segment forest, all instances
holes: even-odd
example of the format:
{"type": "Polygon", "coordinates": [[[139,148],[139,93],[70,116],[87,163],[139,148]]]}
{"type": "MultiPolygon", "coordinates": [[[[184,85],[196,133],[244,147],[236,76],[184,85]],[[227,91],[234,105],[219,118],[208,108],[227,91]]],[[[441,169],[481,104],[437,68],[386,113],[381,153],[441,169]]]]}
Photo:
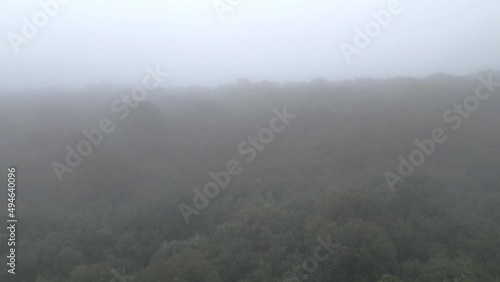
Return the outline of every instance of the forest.
{"type": "Polygon", "coordinates": [[[488,71],[462,76],[435,74],[424,78],[402,77],[379,79],[363,77],[352,80],[334,81],[319,78],[306,82],[255,82],[245,78],[217,87],[163,87],[151,91],[143,102],[128,102],[128,115],[112,106],[114,100],[133,87],[104,82],[80,88],[53,87],[0,91],[0,182],[2,187],[0,217],[7,220],[7,180],[10,167],[16,167],[16,276],[7,273],[9,248],[4,237],[0,237],[0,281],[53,282],[165,281],[170,282],[294,282],[302,281],[375,282],[500,282],[500,85],[500,72],[488,71]]]}

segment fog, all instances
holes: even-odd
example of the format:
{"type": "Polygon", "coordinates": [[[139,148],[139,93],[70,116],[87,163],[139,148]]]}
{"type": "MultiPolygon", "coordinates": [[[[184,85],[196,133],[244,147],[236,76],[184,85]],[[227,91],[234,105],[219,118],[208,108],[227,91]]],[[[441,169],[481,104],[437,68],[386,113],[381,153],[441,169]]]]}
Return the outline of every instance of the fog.
{"type": "Polygon", "coordinates": [[[134,0],[2,0],[1,19],[0,138],[0,282],[22,282],[332,282],[500,282],[500,98],[500,2],[492,0],[431,1],[401,0],[295,0],[283,1],[243,0],[144,1],[134,0]]]}
{"type": "Polygon", "coordinates": [[[500,24],[500,2],[493,0],[400,1],[401,12],[392,16],[391,20],[359,54],[354,54],[349,63],[340,47],[343,42],[353,45],[356,26],[364,30],[367,23],[373,20],[372,13],[387,8],[389,1],[354,0],[350,1],[303,0],[273,1],[252,0],[234,1],[231,9],[217,11],[212,0],[168,1],[138,0],[68,1],[56,11],[35,35],[15,47],[9,34],[22,35],[26,17],[30,22],[37,11],[43,11],[38,0],[4,0],[0,13],[2,20],[0,32],[5,37],[1,42],[1,73],[0,84],[3,89],[36,88],[52,85],[72,87],[79,87],[103,81],[119,84],[135,83],[142,78],[145,66],[159,64],[172,75],[164,84],[178,86],[193,85],[214,86],[231,82],[240,77],[247,77],[254,81],[308,81],[316,77],[323,77],[329,80],[341,80],[367,76],[381,78],[397,76],[423,77],[439,72],[457,75],[471,74],[489,68],[498,69],[500,65],[498,28],[500,24]]]}

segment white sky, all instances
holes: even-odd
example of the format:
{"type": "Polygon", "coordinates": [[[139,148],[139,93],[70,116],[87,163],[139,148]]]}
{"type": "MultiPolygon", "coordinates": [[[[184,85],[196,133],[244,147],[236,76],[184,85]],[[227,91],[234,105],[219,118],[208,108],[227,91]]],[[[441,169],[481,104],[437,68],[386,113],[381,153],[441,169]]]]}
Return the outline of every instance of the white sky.
{"type": "Polygon", "coordinates": [[[2,0],[0,34],[1,88],[20,88],[53,85],[77,87],[106,80],[117,84],[138,82],[143,76],[147,65],[159,64],[172,74],[169,85],[216,85],[234,81],[237,77],[248,77],[254,81],[305,81],[319,76],[334,80],[364,76],[383,77],[403,75],[424,76],[437,72],[456,74],[466,74],[489,68],[500,69],[500,1],[496,0],[412,0],[401,0],[404,11],[393,19],[361,54],[353,56],[351,64],[347,62],[339,47],[341,42],[353,43],[355,26],[362,28],[372,19],[371,12],[386,8],[390,0],[244,0],[221,22],[213,6],[213,0],[127,0],[72,0],[60,9],[59,13],[15,54],[8,39],[8,33],[12,32],[21,35],[24,17],[31,19],[36,12],[41,10],[39,0],[2,0]]]}

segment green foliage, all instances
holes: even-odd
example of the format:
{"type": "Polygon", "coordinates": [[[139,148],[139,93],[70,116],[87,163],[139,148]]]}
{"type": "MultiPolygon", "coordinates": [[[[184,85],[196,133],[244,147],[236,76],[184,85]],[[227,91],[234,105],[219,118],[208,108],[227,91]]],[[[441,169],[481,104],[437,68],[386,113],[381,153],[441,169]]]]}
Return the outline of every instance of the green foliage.
{"type": "Polygon", "coordinates": [[[158,261],[147,268],[139,279],[141,281],[167,281],[180,282],[188,281],[193,282],[221,282],[216,266],[207,259],[201,252],[193,250],[187,249],[179,253],[174,255],[166,260],[158,261]]]}
{"type": "Polygon", "coordinates": [[[68,282],[108,282],[112,279],[113,275],[111,272],[112,268],[108,265],[103,263],[91,265],[80,265],[73,269],[69,275],[69,279],[68,282]]]}
{"type": "MultiPolygon", "coordinates": [[[[449,128],[442,118],[444,110],[471,93],[477,84],[476,78],[440,76],[423,79],[402,78],[385,80],[364,79],[333,83],[320,79],[304,84],[253,83],[241,79],[238,84],[211,89],[187,88],[155,91],[123,121],[116,117],[116,132],[105,135],[102,143],[59,183],[50,166],[53,161],[65,160],[65,145],[75,146],[82,138],[81,129],[96,128],[96,121],[113,115],[108,106],[121,89],[88,90],[85,96],[70,94],[56,99],[49,93],[39,93],[26,101],[3,109],[0,127],[8,132],[0,140],[1,165],[18,164],[22,186],[17,203],[20,218],[17,277],[19,281],[62,282],[111,281],[113,268],[123,275],[136,276],[136,281],[211,282],[277,282],[289,273],[289,281],[304,281],[297,275],[307,275],[307,281],[397,282],[435,282],[500,281],[500,146],[499,141],[500,99],[491,96],[458,131],[448,131],[450,138],[392,193],[384,179],[385,170],[397,171],[399,155],[407,156],[416,147],[413,140],[426,138],[437,127],[449,128]],[[224,170],[227,160],[238,159],[243,169],[198,215],[193,215],[191,224],[185,224],[177,206],[181,203],[192,205],[194,186],[203,191],[203,185],[212,180],[208,173],[224,170]],[[237,151],[238,144],[268,125],[274,108],[284,108],[298,116],[249,162],[237,151]],[[314,258],[320,245],[319,239],[329,241],[331,249],[319,251],[329,256],[312,271],[305,270],[304,261],[314,258]]],[[[6,258],[2,255],[0,281],[12,281],[5,274],[6,258]]],[[[1,253],[8,251],[2,240],[1,253]]],[[[5,202],[5,193],[0,193],[0,201],[5,202]]],[[[0,210],[0,217],[6,218],[5,210],[0,210]]],[[[0,182],[7,183],[2,172],[0,182]]]]}
{"type": "Polygon", "coordinates": [[[379,282],[402,282],[402,280],[397,277],[393,275],[386,274],[382,276],[380,280],[376,281],[379,282]]]}

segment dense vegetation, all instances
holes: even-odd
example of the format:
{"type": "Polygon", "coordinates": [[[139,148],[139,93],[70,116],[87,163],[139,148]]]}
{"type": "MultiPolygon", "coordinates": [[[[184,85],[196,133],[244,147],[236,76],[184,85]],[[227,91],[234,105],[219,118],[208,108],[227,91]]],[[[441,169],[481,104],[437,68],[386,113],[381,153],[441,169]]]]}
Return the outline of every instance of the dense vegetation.
{"type": "MultiPolygon", "coordinates": [[[[335,83],[319,79],[306,83],[251,83],[246,80],[212,89],[197,87],[154,90],[125,120],[119,120],[110,108],[112,101],[130,89],[106,85],[90,86],[82,90],[51,88],[35,91],[3,91],[0,107],[0,151],[2,188],[6,182],[8,165],[18,165],[17,209],[19,218],[16,281],[57,282],[107,282],[113,279],[113,268],[123,276],[134,276],[137,281],[209,282],[329,281],[379,282],[414,281],[500,281],[500,107],[500,89],[467,118],[459,130],[449,131],[449,139],[392,193],[383,173],[397,170],[399,155],[406,156],[416,148],[414,140],[428,138],[435,127],[450,128],[443,120],[443,112],[473,93],[478,83],[477,76],[463,77],[436,75],[426,78],[362,79],[335,83]],[[66,173],[60,184],[51,165],[53,161],[64,162],[67,145],[73,148],[83,139],[82,130],[97,128],[100,119],[113,117],[116,127],[72,173],[66,173]],[[224,170],[228,160],[241,160],[242,173],[231,178],[231,183],[186,225],[178,204],[192,205],[194,187],[202,188],[211,179],[208,172],[224,170]],[[284,109],[297,117],[248,163],[236,146],[269,125],[274,109],[284,109]],[[331,248],[318,254],[329,257],[322,261],[303,260],[314,256],[320,240],[331,248]]],[[[6,271],[6,243],[1,242],[1,281],[15,281],[6,271]]],[[[6,191],[0,194],[1,203],[6,203],[6,191]]],[[[1,208],[1,218],[7,218],[7,209],[1,208]]]]}

